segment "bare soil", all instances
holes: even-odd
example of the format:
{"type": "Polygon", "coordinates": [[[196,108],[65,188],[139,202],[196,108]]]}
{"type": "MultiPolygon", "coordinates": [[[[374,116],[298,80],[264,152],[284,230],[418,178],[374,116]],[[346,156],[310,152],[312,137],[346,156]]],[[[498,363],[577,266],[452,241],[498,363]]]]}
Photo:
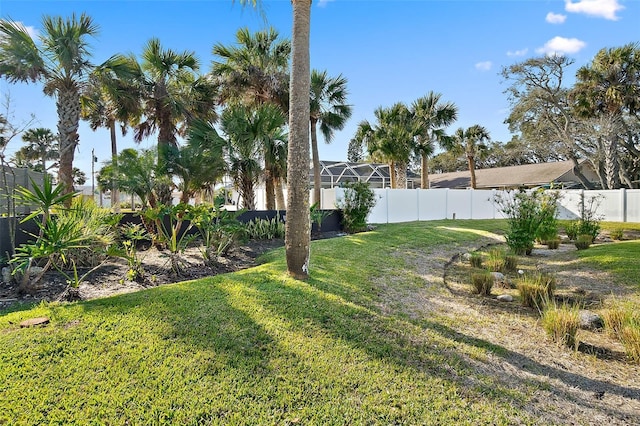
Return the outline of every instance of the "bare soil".
{"type": "MultiPolygon", "coordinates": [[[[0,283],[0,310],[17,303],[29,303],[43,301],[60,301],[87,300],[136,291],[143,289],[176,282],[206,277],[235,271],[255,266],[259,256],[267,251],[284,245],[282,238],[272,240],[252,240],[234,248],[226,255],[219,258],[216,262],[205,264],[199,247],[189,247],[180,257],[182,269],[178,275],[172,271],[168,252],[149,247],[142,249],[139,253],[145,273],[144,279],[139,282],[126,279],[129,268],[125,259],[114,258],[105,263],[83,280],[77,289],[70,289],[65,277],[54,270],[46,273],[41,281],[26,291],[21,291],[16,283],[0,283]]],[[[89,269],[79,269],[80,275],[89,269]]]]}
{"type": "MultiPolygon", "coordinates": [[[[497,379],[503,389],[494,392],[517,390],[533,396],[522,408],[539,419],[539,424],[602,425],[640,425],[640,367],[627,359],[622,345],[603,330],[594,331],[578,330],[579,345],[575,348],[558,346],[547,337],[539,321],[540,316],[536,309],[524,307],[517,301],[517,290],[505,283],[504,288],[494,286],[491,297],[472,294],[470,282],[471,266],[463,258],[464,253],[504,246],[503,238],[495,234],[471,246],[440,247],[432,251],[401,254],[408,260],[408,273],[417,274],[425,284],[415,289],[399,289],[391,283],[383,283],[383,310],[396,311],[400,309],[411,318],[422,320],[438,319],[440,323],[449,325],[448,336],[461,343],[454,350],[481,374],[497,379]],[[516,299],[512,302],[497,301],[497,295],[510,294],[516,299]]],[[[557,276],[557,301],[579,302],[584,308],[597,313],[613,298],[640,301],[637,292],[619,284],[608,274],[590,269],[578,263],[575,245],[565,241],[558,250],[550,250],[544,246],[536,246],[531,255],[519,257],[518,268],[548,272],[557,276]]],[[[605,244],[612,241],[602,233],[596,243],[605,244]]],[[[507,275],[507,281],[513,283],[517,275],[507,275]]],[[[482,385],[469,382],[470,386],[482,385]]]]}

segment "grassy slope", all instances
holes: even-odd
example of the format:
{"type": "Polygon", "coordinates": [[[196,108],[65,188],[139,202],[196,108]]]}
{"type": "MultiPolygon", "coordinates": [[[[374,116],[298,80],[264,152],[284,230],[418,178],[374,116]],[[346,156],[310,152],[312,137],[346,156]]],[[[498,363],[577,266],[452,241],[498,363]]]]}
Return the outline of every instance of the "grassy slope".
{"type": "Polygon", "coordinates": [[[417,285],[415,277],[406,274],[403,259],[390,254],[477,239],[487,230],[503,229],[504,221],[441,221],[382,226],[376,231],[343,238],[313,242],[312,278],[305,283],[286,277],[282,249],[266,255],[264,265],[237,273],[89,302],[65,305],[44,304],[36,308],[0,316],[0,424],[94,423],[99,424],[426,424],[501,424],[534,422],[520,409],[530,396],[502,388],[492,378],[478,375],[466,361],[466,354],[501,349],[461,335],[436,319],[411,321],[399,314],[379,312],[377,282],[388,280],[397,285],[417,285]],[[51,324],[44,328],[20,329],[16,324],[23,319],[43,315],[51,317],[51,324]]]}

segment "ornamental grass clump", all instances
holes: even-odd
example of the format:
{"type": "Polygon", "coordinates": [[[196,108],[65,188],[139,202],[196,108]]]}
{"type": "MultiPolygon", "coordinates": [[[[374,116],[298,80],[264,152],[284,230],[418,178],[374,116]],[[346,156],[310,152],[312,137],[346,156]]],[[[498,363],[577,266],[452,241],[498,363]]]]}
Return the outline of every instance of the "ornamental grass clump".
{"type": "Polygon", "coordinates": [[[621,228],[617,228],[610,231],[610,236],[613,240],[617,240],[618,241],[623,239],[624,235],[624,230],[621,228]]]}
{"type": "Polygon", "coordinates": [[[529,275],[523,275],[517,284],[517,288],[520,294],[522,304],[525,306],[542,310],[549,300],[550,301],[553,297],[556,286],[556,279],[551,275],[543,273],[536,273],[529,275]]]}
{"type": "Polygon", "coordinates": [[[494,249],[490,250],[488,255],[487,264],[487,268],[491,271],[498,272],[502,272],[502,273],[506,272],[505,258],[505,254],[503,250],[498,249],[494,249]]]}
{"type": "Polygon", "coordinates": [[[471,283],[475,293],[485,296],[489,296],[493,285],[494,279],[489,271],[482,271],[484,272],[471,273],[471,283]]]}
{"type": "Polygon", "coordinates": [[[584,250],[589,248],[593,241],[593,237],[591,235],[587,234],[582,234],[577,236],[577,238],[574,243],[577,249],[580,250],[584,250]]]}
{"type": "Polygon", "coordinates": [[[481,268],[482,266],[483,260],[482,256],[478,253],[472,253],[469,258],[469,262],[472,267],[477,268],[481,268]]]}
{"type": "Polygon", "coordinates": [[[625,349],[626,354],[633,362],[640,363],[640,319],[633,319],[625,324],[620,331],[619,338],[625,349]]]}
{"type": "Polygon", "coordinates": [[[619,301],[613,301],[609,307],[602,312],[606,330],[623,344],[627,356],[634,362],[640,363],[640,313],[638,313],[637,308],[633,303],[623,303],[619,301]]]}
{"type": "Polygon", "coordinates": [[[576,338],[580,323],[579,316],[579,310],[577,306],[571,306],[565,303],[559,306],[554,302],[546,304],[542,314],[541,321],[543,327],[552,340],[559,345],[564,345],[571,348],[575,348],[578,342],[576,338]]]}

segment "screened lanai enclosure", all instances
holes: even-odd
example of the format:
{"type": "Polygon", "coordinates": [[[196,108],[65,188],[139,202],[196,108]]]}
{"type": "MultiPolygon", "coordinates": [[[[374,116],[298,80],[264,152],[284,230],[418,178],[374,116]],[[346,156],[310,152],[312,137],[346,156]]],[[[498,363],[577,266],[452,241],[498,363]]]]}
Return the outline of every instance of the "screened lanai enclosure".
{"type": "MultiPolygon", "coordinates": [[[[358,163],[339,161],[320,161],[322,188],[330,188],[339,187],[348,182],[354,182],[359,181],[368,183],[371,188],[383,188],[390,187],[391,183],[389,171],[389,165],[385,164],[367,163],[358,163]]],[[[412,189],[419,186],[419,176],[408,171],[407,180],[407,188],[412,189]]],[[[313,186],[313,168],[310,171],[310,181],[313,186]]]]}

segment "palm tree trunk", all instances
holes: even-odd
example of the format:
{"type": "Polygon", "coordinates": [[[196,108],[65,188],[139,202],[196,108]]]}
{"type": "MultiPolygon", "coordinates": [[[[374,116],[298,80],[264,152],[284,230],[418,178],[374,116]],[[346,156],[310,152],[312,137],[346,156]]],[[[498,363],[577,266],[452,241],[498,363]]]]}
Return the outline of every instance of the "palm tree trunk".
{"type": "Polygon", "coordinates": [[[429,156],[422,152],[421,157],[421,188],[424,189],[429,189],[428,161],[428,157],[429,156]]]}
{"type": "Polygon", "coordinates": [[[265,189],[266,195],[265,199],[266,203],[266,210],[275,210],[276,205],[275,194],[275,187],[274,180],[273,176],[271,172],[267,171],[265,174],[265,189]]]}
{"type": "Polygon", "coordinates": [[[395,166],[396,180],[396,184],[398,188],[403,189],[407,189],[407,167],[406,162],[402,161],[400,162],[396,162],[395,166]]]}
{"type": "Polygon", "coordinates": [[[396,178],[395,167],[395,163],[394,161],[390,161],[389,166],[390,184],[392,189],[396,189],[396,178]]]}
{"type": "MultiPolygon", "coordinates": [[[[70,193],[74,191],[73,174],[73,165],[75,150],[79,140],[78,129],[80,114],[80,97],[77,90],[59,90],[56,105],[59,119],[58,124],[60,157],[58,174],[59,182],[63,184],[65,193],[70,193]]],[[[71,199],[64,203],[70,207],[71,199]]]]}
{"type": "Polygon", "coordinates": [[[311,131],[310,135],[311,137],[312,159],[313,163],[314,185],[312,204],[320,203],[321,189],[321,183],[320,164],[318,148],[317,135],[317,119],[311,119],[311,131]]]}
{"type": "Polygon", "coordinates": [[[109,124],[111,144],[111,151],[112,161],[113,175],[111,183],[111,204],[112,208],[115,213],[120,213],[119,196],[119,190],[117,187],[115,176],[116,177],[118,172],[117,157],[118,154],[117,149],[117,141],[115,121],[111,120],[109,124]]]}
{"type": "Polygon", "coordinates": [[[467,156],[469,172],[470,172],[471,187],[472,189],[476,189],[476,181],[475,164],[475,160],[473,156],[467,156]]]}
{"type": "Polygon", "coordinates": [[[275,192],[276,196],[276,209],[279,210],[285,210],[286,208],[286,202],[284,196],[284,194],[282,178],[278,177],[274,179],[275,192]]]}
{"type": "Polygon", "coordinates": [[[288,191],[285,247],[288,273],[296,279],[306,279],[309,275],[310,245],[310,214],[308,189],[309,183],[309,128],[310,106],[309,98],[310,88],[310,60],[309,47],[311,0],[292,0],[293,14],[292,45],[292,60],[290,81],[289,136],[289,148],[287,164],[287,183],[288,191]]]}

